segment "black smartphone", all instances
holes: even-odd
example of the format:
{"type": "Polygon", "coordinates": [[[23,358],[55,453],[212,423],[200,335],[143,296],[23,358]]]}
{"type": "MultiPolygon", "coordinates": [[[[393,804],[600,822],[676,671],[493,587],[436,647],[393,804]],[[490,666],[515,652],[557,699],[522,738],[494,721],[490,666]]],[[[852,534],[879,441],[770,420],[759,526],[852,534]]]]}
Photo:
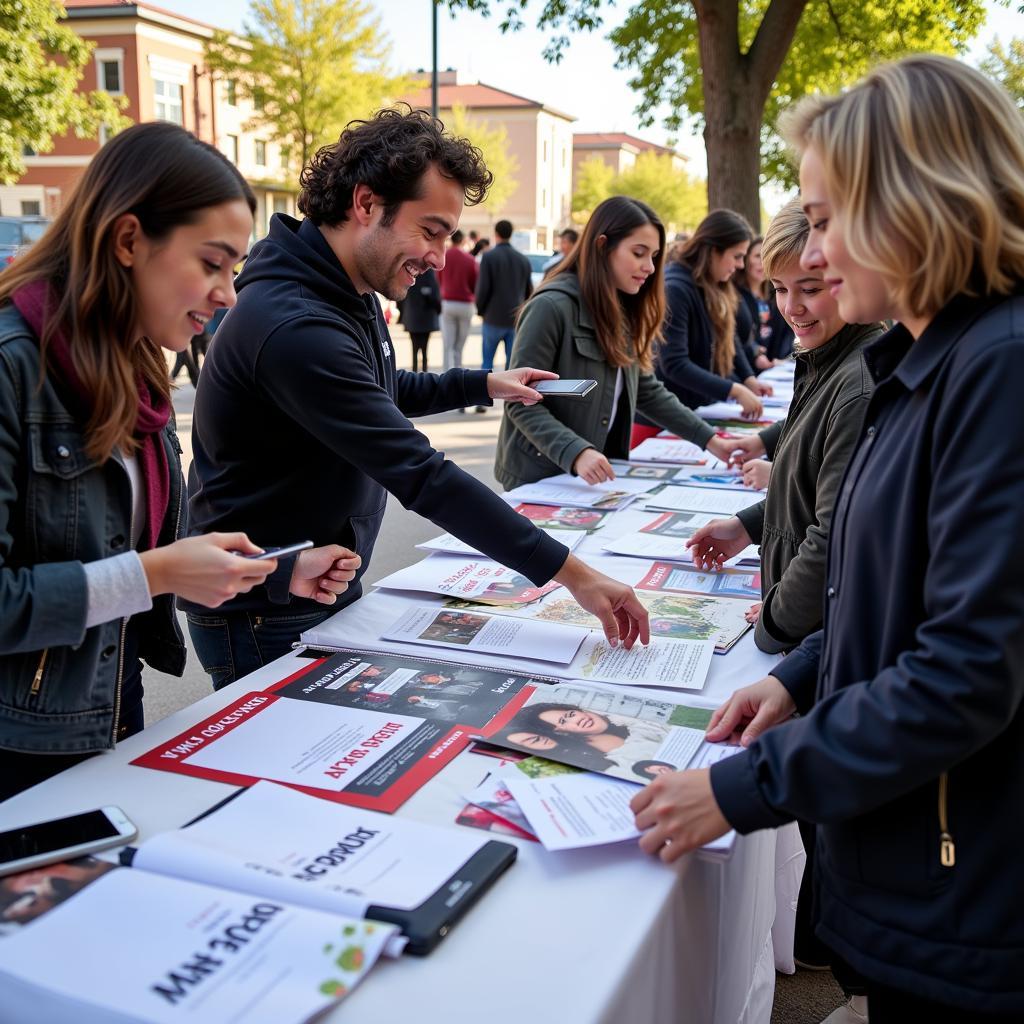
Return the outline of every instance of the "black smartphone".
{"type": "Polygon", "coordinates": [[[534,390],[547,397],[583,398],[597,387],[597,381],[590,379],[558,379],[537,381],[530,385],[534,390]]]}
{"type": "Polygon", "coordinates": [[[282,547],[269,549],[259,554],[253,554],[242,556],[249,559],[257,559],[276,558],[286,556],[313,547],[313,541],[309,540],[282,547]]]}
{"type": "Polygon", "coordinates": [[[137,828],[121,809],[113,805],[49,821],[32,823],[0,833],[0,875],[7,875],[82,856],[102,849],[125,844],[137,836],[137,828]]]}

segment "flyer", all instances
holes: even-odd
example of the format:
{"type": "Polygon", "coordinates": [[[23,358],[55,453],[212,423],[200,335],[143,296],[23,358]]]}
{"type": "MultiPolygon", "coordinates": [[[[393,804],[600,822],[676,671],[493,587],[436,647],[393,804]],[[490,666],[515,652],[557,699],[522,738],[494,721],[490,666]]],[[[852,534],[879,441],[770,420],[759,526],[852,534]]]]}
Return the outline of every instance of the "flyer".
{"type": "Polygon", "coordinates": [[[561,587],[553,582],[537,587],[524,576],[496,562],[480,560],[462,560],[436,555],[431,555],[376,582],[376,586],[386,589],[435,593],[472,601],[476,603],[500,606],[527,604],[561,587]]]}
{"type": "MultiPolygon", "coordinates": [[[[610,513],[596,509],[582,508],[575,506],[555,506],[544,504],[519,503],[515,505],[515,511],[534,522],[540,528],[563,531],[570,530],[593,531],[601,526],[610,513]]],[[[560,539],[556,532],[555,539],[560,539]]]]}
{"type": "MultiPolygon", "coordinates": [[[[486,556],[450,533],[445,533],[440,536],[416,545],[418,549],[434,552],[482,558],[486,556]]],[[[540,527],[553,539],[567,546],[571,552],[575,549],[588,533],[582,529],[554,528],[540,527]]]]}
{"type": "Polygon", "coordinates": [[[519,503],[543,504],[609,510],[615,510],[626,506],[639,494],[644,493],[659,481],[618,480],[605,484],[590,485],[576,477],[561,475],[521,486],[506,492],[505,499],[519,503]]]}
{"type": "Polygon", "coordinates": [[[533,691],[536,679],[516,673],[374,652],[348,651],[315,661],[263,692],[247,693],[212,716],[135,759],[132,764],[246,786],[261,778],[278,781],[327,800],[392,813],[468,744],[470,734],[491,731],[508,719],[533,691]]]}
{"type": "Polygon", "coordinates": [[[654,562],[643,578],[637,583],[637,587],[645,590],[676,593],[700,593],[751,601],[761,601],[761,583],[759,571],[750,572],[737,569],[727,569],[716,572],[705,572],[692,565],[678,565],[663,561],[654,562]]]}
{"type": "Polygon", "coordinates": [[[697,488],[672,485],[646,499],[645,508],[666,511],[685,511],[710,513],[717,517],[734,515],[741,510],[755,504],[760,500],[759,493],[744,489],[736,491],[724,490],[716,488],[697,488]]]}
{"type": "Polygon", "coordinates": [[[628,652],[623,646],[610,647],[604,637],[595,634],[587,639],[569,669],[568,674],[579,679],[631,685],[700,690],[704,687],[715,651],[715,640],[674,639],[662,637],[652,638],[650,645],[635,644],[628,652]]]}
{"type": "Polygon", "coordinates": [[[666,512],[655,515],[637,530],[607,540],[602,547],[611,553],[634,557],[668,559],[683,562],[692,562],[692,556],[685,543],[696,530],[715,519],[714,515],[697,512],[666,512]]]}
{"type": "Polygon", "coordinates": [[[673,437],[656,437],[644,440],[630,451],[628,459],[632,462],[644,462],[665,463],[681,465],[706,465],[710,458],[705,451],[694,443],[673,437]]]}
{"type": "Polygon", "coordinates": [[[753,494],[763,493],[761,489],[747,487],[744,483],[742,471],[728,468],[713,469],[684,467],[678,470],[678,474],[672,481],[673,485],[702,488],[733,490],[753,494]]]}
{"type": "Polygon", "coordinates": [[[646,782],[662,771],[686,768],[699,751],[712,712],[681,704],[632,698],[629,694],[592,690],[583,684],[562,684],[535,691],[512,719],[487,739],[550,760],[632,782],[646,782]]]}
{"type": "Polygon", "coordinates": [[[571,663],[590,632],[582,627],[567,627],[528,619],[420,605],[412,605],[389,627],[380,634],[382,639],[456,649],[468,649],[487,653],[508,655],[513,658],[518,654],[529,652],[530,658],[564,664],[571,663]]]}

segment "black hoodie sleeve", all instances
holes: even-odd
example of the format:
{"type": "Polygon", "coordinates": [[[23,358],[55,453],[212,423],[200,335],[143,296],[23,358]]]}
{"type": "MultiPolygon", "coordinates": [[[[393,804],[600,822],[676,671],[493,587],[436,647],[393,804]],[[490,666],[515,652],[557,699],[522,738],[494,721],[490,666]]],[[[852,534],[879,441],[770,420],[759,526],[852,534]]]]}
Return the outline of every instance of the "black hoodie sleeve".
{"type": "MultiPolygon", "coordinates": [[[[569,553],[565,546],[549,538],[484,485],[443,457],[403,414],[384,388],[376,384],[374,371],[358,342],[333,322],[303,317],[297,329],[295,321],[282,325],[264,343],[257,366],[256,381],[272,401],[313,436],[390,492],[407,508],[413,510],[494,559],[524,575],[537,585],[548,582],[561,568],[569,553]]],[[[454,390],[461,378],[451,377],[450,385],[454,390]]],[[[467,397],[475,397],[467,386],[467,397]]]]}

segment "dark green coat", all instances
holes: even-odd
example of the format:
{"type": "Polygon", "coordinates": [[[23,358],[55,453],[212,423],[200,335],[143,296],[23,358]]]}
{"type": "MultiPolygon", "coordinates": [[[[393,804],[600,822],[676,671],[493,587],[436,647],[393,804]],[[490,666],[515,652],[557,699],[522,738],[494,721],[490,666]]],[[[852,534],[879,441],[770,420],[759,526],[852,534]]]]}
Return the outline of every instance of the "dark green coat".
{"type": "Polygon", "coordinates": [[[618,428],[611,437],[616,368],[608,363],[601,348],[590,313],[582,303],[578,279],[574,273],[563,273],[544,285],[526,304],[518,325],[510,366],[553,370],[565,379],[595,379],[599,386],[584,399],[548,399],[535,406],[507,403],[504,410],[495,459],[495,476],[506,489],[571,470],[580,452],[592,447],[615,459],[628,457],[631,424],[637,409],[655,423],[704,447],[715,431],[679,402],[652,373],[642,373],[636,363],[623,368],[622,402],[628,403],[628,416],[618,418],[618,428]]]}
{"type": "Polygon", "coordinates": [[[753,541],[761,545],[763,604],[754,640],[759,648],[772,654],[791,649],[821,626],[827,543],[839,483],[857,438],[863,415],[874,388],[860,351],[883,333],[882,325],[848,325],[821,348],[797,355],[794,398],[780,434],[778,424],[761,434],[774,464],[766,499],[738,514],[753,541]]]}

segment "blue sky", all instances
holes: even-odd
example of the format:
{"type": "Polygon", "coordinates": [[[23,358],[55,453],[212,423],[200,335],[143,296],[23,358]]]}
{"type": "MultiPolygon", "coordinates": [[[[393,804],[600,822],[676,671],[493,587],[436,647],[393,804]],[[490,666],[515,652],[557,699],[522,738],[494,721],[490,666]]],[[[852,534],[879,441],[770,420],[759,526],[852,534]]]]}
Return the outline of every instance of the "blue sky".
{"type": "MultiPolygon", "coordinates": [[[[605,27],[594,33],[573,36],[562,64],[551,66],[540,56],[548,37],[532,27],[540,1],[534,0],[525,14],[526,28],[503,36],[498,27],[499,18],[460,11],[454,20],[443,8],[439,13],[439,63],[442,68],[452,66],[489,84],[541,101],[578,118],[573,131],[625,131],[662,144],[668,137],[658,123],[642,129],[633,111],[637,99],[628,86],[628,73],[614,69],[614,49],[605,37],[609,29],[624,19],[630,3],[622,1],[610,8],[605,27]]],[[[371,0],[370,6],[377,12],[392,43],[392,61],[396,71],[431,67],[431,0],[371,0]]],[[[215,6],[207,0],[154,0],[160,6],[209,23],[214,9],[217,27],[240,29],[248,6],[246,0],[219,0],[215,6]]],[[[1007,41],[1013,35],[1024,35],[1024,16],[1016,12],[1020,0],[1012,0],[1012,8],[988,0],[989,16],[970,57],[977,59],[994,36],[1007,41]]],[[[684,131],[677,140],[677,148],[690,157],[690,170],[703,177],[706,171],[702,139],[684,131]]],[[[501,0],[492,0],[492,7],[499,12],[507,5],[501,0]]]]}

